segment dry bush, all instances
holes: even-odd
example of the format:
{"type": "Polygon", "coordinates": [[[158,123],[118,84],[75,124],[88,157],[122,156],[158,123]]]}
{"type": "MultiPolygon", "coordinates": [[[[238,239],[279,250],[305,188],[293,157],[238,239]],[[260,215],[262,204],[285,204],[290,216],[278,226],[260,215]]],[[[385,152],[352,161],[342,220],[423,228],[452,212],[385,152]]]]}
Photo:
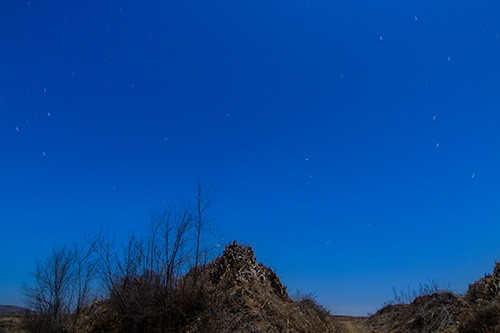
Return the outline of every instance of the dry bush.
{"type": "Polygon", "coordinates": [[[67,322],[68,315],[61,317],[56,321],[50,314],[46,313],[39,313],[31,311],[27,311],[22,313],[20,317],[20,327],[24,330],[29,332],[48,333],[62,333],[67,331],[64,326],[67,322]]]}
{"type": "Polygon", "coordinates": [[[162,325],[162,320],[165,316],[167,303],[167,291],[156,276],[151,273],[144,276],[123,279],[122,283],[112,290],[108,300],[108,305],[112,308],[114,313],[117,313],[120,319],[120,325],[125,329],[131,332],[140,332],[149,329],[159,329],[162,325]]]}
{"type": "Polygon", "coordinates": [[[494,300],[489,304],[478,307],[472,310],[469,317],[465,322],[461,324],[458,330],[459,333],[496,333],[500,332],[500,304],[498,300],[494,300]]]}
{"type": "Polygon", "coordinates": [[[368,322],[371,328],[386,332],[448,332],[471,333],[481,333],[500,332],[500,263],[496,262],[493,272],[471,284],[463,297],[447,292],[418,297],[410,304],[388,305],[369,318],[368,322]]]}
{"type": "Polygon", "coordinates": [[[455,332],[459,324],[465,320],[470,307],[460,296],[450,292],[442,292],[430,295],[419,296],[411,304],[388,305],[383,308],[370,317],[368,321],[369,327],[376,330],[387,332],[397,332],[401,333],[420,332],[424,333],[439,332],[455,332]]]}
{"type": "Polygon", "coordinates": [[[135,332],[152,331],[177,331],[185,322],[184,315],[178,309],[182,297],[187,297],[185,292],[178,288],[180,278],[185,270],[189,267],[190,251],[190,233],[193,221],[192,214],[187,210],[180,210],[174,213],[168,211],[158,219],[154,221],[147,236],[142,239],[131,237],[128,243],[119,251],[114,251],[114,247],[109,242],[101,244],[99,251],[103,263],[102,274],[107,296],[106,306],[110,308],[109,313],[113,313],[116,319],[116,330],[121,331],[135,332]]]}
{"type": "Polygon", "coordinates": [[[118,313],[114,312],[112,308],[107,301],[96,301],[89,306],[83,309],[74,319],[68,327],[68,332],[118,332],[118,328],[120,327],[120,319],[118,313]]]}
{"type": "MultiPolygon", "coordinates": [[[[301,295],[295,302],[300,310],[304,314],[311,319],[316,317],[317,318],[315,326],[321,325],[321,323],[329,323],[332,318],[332,314],[323,306],[317,302],[315,298],[311,295],[301,295]]],[[[326,324],[324,328],[326,330],[326,324]]]]}
{"type": "Polygon", "coordinates": [[[499,293],[500,289],[500,263],[496,262],[492,275],[488,274],[486,275],[469,286],[464,298],[469,302],[477,305],[486,304],[496,299],[499,293]]]}
{"type": "Polygon", "coordinates": [[[146,275],[129,280],[125,280],[116,287],[117,293],[113,292],[107,300],[98,302],[89,307],[79,316],[73,331],[80,332],[183,332],[185,327],[197,313],[208,306],[207,298],[201,285],[195,286],[190,282],[177,282],[173,288],[168,288],[161,283],[162,277],[153,277],[146,275]]]}
{"type": "Polygon", "coordinates": [[[465,300],[471,304],[472,308],[470,312],[469,317],[459,328],[459,333],[479,333],[500,332],[500,263],[496,261],[493,273],[487,275],[470,285],[465,295],[465,300]]]}

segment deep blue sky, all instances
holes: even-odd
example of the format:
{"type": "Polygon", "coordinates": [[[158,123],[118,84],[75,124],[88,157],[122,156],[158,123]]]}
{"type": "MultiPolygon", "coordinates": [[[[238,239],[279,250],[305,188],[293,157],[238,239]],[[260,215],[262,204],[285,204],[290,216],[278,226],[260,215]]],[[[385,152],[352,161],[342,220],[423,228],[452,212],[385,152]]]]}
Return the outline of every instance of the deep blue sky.
{"type": "Polygon", "coordinates": [[[237,239],[253,245],[260,260],[276,269],[289,289],[315,293],[320,301],[337,313],[362,314],[374,310],[392,295],[392,288],[405,289],[434,278],[458,291],[491,269],[500,252],[500,3],[496,1],[294,1],[164,1],[104,1],[5,0],[0,7],[0,303],[21,304],[19,285],[28,279],[33,263],[53,246],[71,242],[104,228],[118,234],[141,229],[150,217],[168,204],[191,200],[197,175],[217,187],[217,204],[212,213],[217,236],[222,243],[237,239]]]}

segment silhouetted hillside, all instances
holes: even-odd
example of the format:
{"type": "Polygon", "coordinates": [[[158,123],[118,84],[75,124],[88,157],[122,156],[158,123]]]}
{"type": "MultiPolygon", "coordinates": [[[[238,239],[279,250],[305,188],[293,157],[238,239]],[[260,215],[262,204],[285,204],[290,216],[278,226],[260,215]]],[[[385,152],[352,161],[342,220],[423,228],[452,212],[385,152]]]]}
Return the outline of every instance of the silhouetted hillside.
{"type": "Polygon", "coordinates": [[[25,311],[25,309],[21,307],[17,306],[9,305],[0,305],[0,314],[16,314],[25,311]]]}

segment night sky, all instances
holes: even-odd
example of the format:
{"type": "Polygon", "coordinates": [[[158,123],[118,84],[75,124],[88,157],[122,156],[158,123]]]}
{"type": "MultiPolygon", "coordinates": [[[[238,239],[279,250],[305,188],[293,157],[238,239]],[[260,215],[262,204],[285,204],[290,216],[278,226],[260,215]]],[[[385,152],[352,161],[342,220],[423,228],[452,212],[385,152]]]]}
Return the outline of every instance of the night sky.
{"type": "Polygon", "coordinates": [[[28,281],[35,262],[53,247],[74,242],[103,229],[119,236],[142,230],[151,216],[170,205],[190,202],[195,196],[195,179],[199,176],[217,190],[211,217],[215,242],[223,245],[234,239],[253,245],[259,260],[276,270],[289,290],[316,294],[318,301],[339,314],[367,314],[392,296],[393,288],[405,290],[434,279],[458,292],[491,269],[500,252],[500,2],[492,0],[330,1],[300,1],[88,0],[84,1],[3,0],[0,7],[0,304],[22,304],[20,285],[28,281]]]}

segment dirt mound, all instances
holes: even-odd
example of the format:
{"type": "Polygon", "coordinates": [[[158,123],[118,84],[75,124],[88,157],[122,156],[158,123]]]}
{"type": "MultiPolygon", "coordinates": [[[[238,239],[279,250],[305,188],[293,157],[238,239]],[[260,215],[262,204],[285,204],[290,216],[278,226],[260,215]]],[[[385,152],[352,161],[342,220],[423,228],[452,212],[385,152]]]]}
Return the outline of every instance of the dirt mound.
{"type": "Polygon", "coordinates": [[[463,300],[460,296],[450,292],[442,292],[418,297],[410,304],[389,305],[383,308],[369,318],[367,323],[368,327],[376,331],[385,332],[397,332],[402,333],[419,332],[424,333],[429,332],[456,332],[460,324],[467,318],[471,308],[469,304],[463,300]]]}
{"type": "Polygon", "coordinates": [[[208,274],[209,282],[212,287],[227,289],[239,286],[258,286],[260,290],[268,292],[283,300],[289,301],[290,299],[286,291],[275,272],[262,264],[257,262],[253,249],[249,246],[242,246],[234,242],[225,248],[222,256],[217,258],[205,268],[208,274]]]}
{"type": "Polygon", "coordinates": [[[290,297],[275,272],[257,261],[253,249],[248,246],[242,246],[235,242],[226,247],[222,256],[216,259],[206,267],[204,278],[206,285],[206,291],[210,299],[210,306],[204,309],[192,322],[188,331],[195,332],[335,332],[340,332],[337,324],[332,316],[312,299],[305,297],[295,302],[290,297]]]}

